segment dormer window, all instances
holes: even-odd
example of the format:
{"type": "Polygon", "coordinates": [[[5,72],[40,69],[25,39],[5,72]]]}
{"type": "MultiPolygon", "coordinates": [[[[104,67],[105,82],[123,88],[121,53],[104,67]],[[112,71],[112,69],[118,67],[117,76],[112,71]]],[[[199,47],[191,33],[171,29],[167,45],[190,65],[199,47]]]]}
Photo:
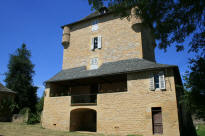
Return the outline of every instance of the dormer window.
{"type": "Polygon", "coordinates": [[[98,20],[94,20],[92,23],[92,31],[97,31],[98,29],[98,20]]]}

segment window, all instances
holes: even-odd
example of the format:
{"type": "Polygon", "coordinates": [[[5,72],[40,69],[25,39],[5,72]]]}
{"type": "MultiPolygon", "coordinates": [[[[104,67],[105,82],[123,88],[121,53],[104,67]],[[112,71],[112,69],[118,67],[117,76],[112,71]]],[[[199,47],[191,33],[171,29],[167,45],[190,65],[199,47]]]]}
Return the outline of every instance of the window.
{"type": "Polygon", "coordinates": [[[92,31],[97,31],[98,29],[98,20],[94,20],[92,23],[92,31]]]}
{"type": "Polygon", "coordinates": [[[164,73],[163,72],[159,72],[159,73],[152,74],[150,78],[150,90],[161,89],[165,89],[166,88],[165,83],[164,73]]]}
{"type": "Polygon", "coordinates": [[[94,37],[94,49],[98,48],[98,37],[94,37]]]}
{"type": "Polygon", "coordinates": [[[163,132],[162,116],[162,114],[161,107],[153,107],[152,110],[152,122],[153,130],[153,134],[162,134],[163,132]]]}
{"type": "Polygon", "coordinates": [[[97,69],[98,67],[98,58],[92,58],[90,62],[90,69],[97,69]]]}
{"type": "Polygon", "coordinates": [[[154,76],[154,81],[155,89],[158,88],[159,88],[159,76],[160,75],[156,74],[154,76]]]}
{"type": "Polygon", "coordinates": [[[101,49],[102,45],[102,40],[101,36],[96,37],[92,38],[91,49],[92,50],[94,50],[98,48],[99,49],[101,49]]]}

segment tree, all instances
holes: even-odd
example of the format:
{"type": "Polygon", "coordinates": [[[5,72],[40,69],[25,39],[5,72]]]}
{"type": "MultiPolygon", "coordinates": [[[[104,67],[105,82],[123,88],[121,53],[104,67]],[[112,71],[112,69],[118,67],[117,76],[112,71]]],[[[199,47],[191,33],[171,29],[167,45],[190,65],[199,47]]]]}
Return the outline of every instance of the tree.
{"type": "Polygon", "coordinates": [[[190,68],[190,72],[188,72],[186,77],[185,79],[186,83],[185,85],[189,90],[186,94],[188,106],[192,113],[196,115],[199,118],[201,118],[205,120],[205,57],[198,57],[198,59],[191,60],[190,64],[191,63],[192,64],[190,68]]]}
{"type": "Polygon", "coordinates": [[[118,14],[122,17],[126,17],[129,18],[130,12],[127,12],[127,9],[130,9],[134,7],[137,7],[135,12],[136,16],[142,19],[142,24],[150,27],[152,31],[153,36],[157,42],[157,46],[161,49],[165,50],[170,46],[175,46],[178,52],[184,49],[184,45],[183,44],[187,36],[191,36],[191,42],[187,45],[189,45],[189,52],[199,52],[205,55],[205,0],[165,0],[167,1],[161,0],[88,0],[89,3],[93,8],[98,10],[102,7],[107,5],[111,12],[118,14]]]}
{"type": "Polygon", "coordinates": [[[33,86],[33,81],[32,77],[34,73],[34,69],[33,71],[34,66],[32,63],[30,59],[31,55],[30,51],[27,49],[25,44],[22,44],[21,48],[18,48],[14,54],[10,55],[10,58],[8,66],[8,71],[6,74],[5,83],[6,81],[6,86],[12,90],[13,90],[17,92],[15,100],[19,108],[20,109],[15,112],[17,112],[21,109],[27,107],[31,109],[31,111],[35,112],[35,106],[37,102],[37,94],[36,96],[37,87],[33,86]]]}

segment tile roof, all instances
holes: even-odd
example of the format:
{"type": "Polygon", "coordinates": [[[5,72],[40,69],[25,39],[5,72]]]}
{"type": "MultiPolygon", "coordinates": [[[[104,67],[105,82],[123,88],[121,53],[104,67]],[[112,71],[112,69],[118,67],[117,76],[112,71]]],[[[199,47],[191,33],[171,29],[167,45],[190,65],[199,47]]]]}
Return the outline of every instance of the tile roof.
{"type": "Polygon", "coordinates": [[[79,67],[75,68],[67,69],[61,71],[54,76],[45,82],[51,82],[62,81],[78,79],[94,77],[98,77],[108,75],[112,75],[125,73],[141,71],[156,69],[166,68],[171,67],[178,67],[174,65],[160,64],[150,61],[142,59],[135,58],[135,59],[122,60],[118,61],[112,62],[103,63],[98,69],[90,70],[86,70],[86,66],[79,67]]]}
{"type": "Polygon", "coordinates": [[[104,14],[102,14],[98,11],[96,11],[83,18],[77,21],[73,22],[69,24],[64,25],[60,28],[65,28],[63,27],[68,26],[76,24],[87,20],[95,18],[101,16],[107,15],[111,13],[112,12],[108,12],[104,14]]]}
{"type": "Polygon", "coordinates": [[[9,89],[4,86],[2,86],[4,85],[0,83],[0,94],[1,92],[12,93],[17,93],[9,89]]]}

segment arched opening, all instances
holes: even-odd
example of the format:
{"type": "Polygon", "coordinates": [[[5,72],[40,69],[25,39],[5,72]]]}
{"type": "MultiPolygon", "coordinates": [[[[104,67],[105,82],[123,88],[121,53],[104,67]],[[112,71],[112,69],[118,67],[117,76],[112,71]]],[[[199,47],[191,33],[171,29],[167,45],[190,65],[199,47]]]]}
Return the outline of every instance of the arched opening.
{"type": "Polygon", "coordinates": [[[70,116],[70,131],[87,131],[96,132],[96,119],[97,115],[96,111],[92,109],[82,108],[80,109],[76,109],[71,111],[70,116]]]}

